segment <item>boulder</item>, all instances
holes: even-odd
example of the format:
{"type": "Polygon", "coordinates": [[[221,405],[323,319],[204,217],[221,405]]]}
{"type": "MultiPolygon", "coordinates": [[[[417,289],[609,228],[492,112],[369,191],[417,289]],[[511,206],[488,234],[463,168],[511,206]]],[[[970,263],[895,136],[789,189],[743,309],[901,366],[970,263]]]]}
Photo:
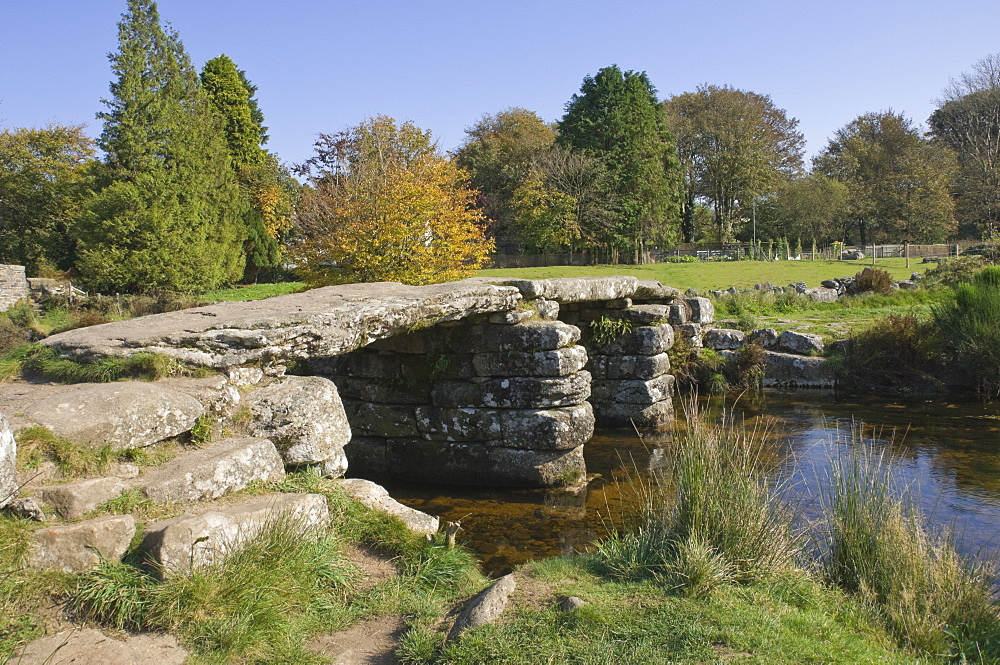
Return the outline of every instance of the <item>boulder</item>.
{"type": "Polygon", "coordinates": [[[516,579],[513,574],[508,574],[474,597],[459,615],[448,635],[447,642],[456,639],[469,629],[488,624],[493,622],[500,618],[506,608],[509,597],[517,587],[516,579]]]}
{"type": "Polygon", "coordinates": [[[717,350],[731,350],[740,348],[746,344],[746,333],[734,329],[714,328],[709,330],[704,334],[703,341],[704,346],[717,350]]]}
{"type": "Polygon", "coordinates": [[[187,652],[171,634],[141,634],[128,637],[121,641],[110,637],[97,630],[77,627],[39,638],[17,651],[8,663],[20,665],[142,665],[149,662],[158,665],[182,665],[187,657],[187,652]]]}
{"type": "Polygon", "coordinates": [[[245,488],[253,481],[280,481],[285,475],[282,459],[273,443],[269,439],[245,437],[224,439],[192,452],[186,453],[155,468],[134,482],[144,494],[156,503],[186,502],[214,499],[245,488]]]}
{"type": "Polygon", "coordinates": [[[697,297],[687,298],[687,302],[691,309],[691,313],[690,322],[698,323],[703,325],[714,321],[714,307],[708,298],[697,297]]]}
{"type": "Polygon", "coordinates": [[[293,520],[305,532],[318,531],[326,526],[329,516],[327,501],[323,495],[287,493],[259,496],[237,504],[228,505],[217,510],[198,514],[187,514],[149,524],[144,533],[141,548],[164,577],[181,573],[222,560],[231,552],[256,536],[266,527],[293,520]]]}
{"type": "Polygon", "coordinates": [[[857,250],[843,250],[840,259],[845,260],[861,260],[865,258],[864,252],[857,250]]]}
{"type": "Polygon", "coordinates": [[[766,349],[772,349],[777,347],[779,338],[777,331],[772,328],[754,330],[749,336],[749,342],[759,344],[766,349]]]}
{"type": "Polygon", "coordinates": [[[267,386],[257,389],[245,399],[254,419],[249,429],[253,435],[271,440],[280,452],[285,463],[289,465],[320,464],[330,461],[344,465],[340,475],[347,469],[342,447],[351,439],[351,430],[336,385],[327,378],[313,376],[287,376],[267,386]]]}
{"type": "Polygon", "coordinates": [[[895,282],[898,288],[905,290],[915,290],[919,289],[919,284],[912,280],[902,280],[895,282]]]}
{"type": "Polygon", "coordinates": [[[108,501],[117,497],[124,491],[131,489],[131,485],[116,477],[82,480],[61,485],[43,486],[35,488],[33,492],[42,502],[49,505],[61,517],[72,520],[80,518],[108,501]]]}
{"type": "Polygon", "coordinates": [[[788,285],[788,289],[795,292],[799,294],[804,294],[808,288],[806,282],[796,282],[788,285]]]}
{"type": "MultiPolygon", "coordinates": [[[[415,414],[420,438],[433,441],[468,442],[482,442],[490,445],[537,450],[569,450],[585,444],[592,437],[594,429],[594,417],[592,407],[588,401],[577,405],[550,409],[498,409],[417,407],[415,414]]],[[[391,433],[384,433],[379,435],[393,437],[391,433]]]]}
{"type": "Polygon", "coordinates": [[[525,350],[502,353],[489,352],[477,353],[472,356],[472,363],[478,376],[495,377],[526,376],[533,377],[552,377],[569,375],[582,370],[587,361],[587,351],[583,346],[573,345],[554,350],[542,351],[525,350]]]}
{"type": "Polygon", "coordinates": [[[130,515],[112,515],[66,525],[48,527],[34,532],[27,565],[34,568],[56,569],[68,572],[81,572],[93,568],[102,560],[117,561],[122,558],[135,534],[135,519],[130,515]]]}
{"type": "Polygon", "coordinates": [[[839,289],[840,285],[838,281],[832,279],[828,279],[821,282],[821,286],[826,288],[835,290],[839,289]]]}
{"type": "Polygon", "coordinates": [[[835,384],[835,380],[826,368],[827,359],[822,357],[797,355],[768,351],[766,355],[765,375],[762,382],[765,387],[810,388],[832,388],[835,384]]]}
{"type": "Polygon", "coordinates": [[[781,349],[795,354],[804,355],[822,354],[824,347],[823,339],[818,335],[806,333],[800,333],[792,331],[785,331],[779,337],[778,344],[781,349]]]}
{"type": "Polygon", "coordinates": [[[5,416],[0,413],[0,508],[6,506],[16,498],[18,491],[18,485],[16,473],[17,445],[11,427],[5,416]]]}
{"type": "Polygon", "coordinates": [[[25,419],[47,428],[57,435],[94,448],[109,442],[119,449],[143,447],[189,431],[206,409],[193,397],[156,383],[138,382],[118,382],[104,384],[79,384],[65,387],[56,394],[30,404],[24,410],[25,419]]]}
{"type": "Polygon", "coordinates": [[[805,290],[804,294],[810,301],[819,302],[833,302],[837,300],[839,296],[839,292],[837,288],[829,288],[825,287],[814,287],[805,290]]]}
{"type": "Polygon", "coordinates": [[[371,481],[358,478],[340,480],[337,485],[350,496],[366,507],[398,518],[411,530],[420,534],[435,534],[440,526],[438,518],[406,506],[393,499],[385,488],[371,481]]]}
{"type": "Polygon", "coordinates": [[[497,378],[478,383],[455,381],[443,381],[436,384],[431,393],[431,401],[434,406],[447,407],[533,409],[576,405],[586,401],[590,394],[591,377],[589,372],[581,371],[564,377],[521,377],[497,378]]]}
{"type": "Polygon", "coordinates": [[[633,295],[633,299],[640,300],[663,301],[670,301],[682,297],[683,293],[679,289],[661,284],[658,280],[638,280],[636,289],[633,295]]]}

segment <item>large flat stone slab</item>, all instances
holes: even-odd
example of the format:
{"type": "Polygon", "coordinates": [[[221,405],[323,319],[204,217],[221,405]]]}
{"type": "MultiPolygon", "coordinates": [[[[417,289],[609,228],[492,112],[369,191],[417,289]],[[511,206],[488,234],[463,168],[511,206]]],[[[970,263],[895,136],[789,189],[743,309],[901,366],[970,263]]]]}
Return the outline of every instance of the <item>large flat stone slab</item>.
{"type": "Polygon", "coordinates": [[[250,302],[227,302],[78,329],[49,337],[42,342],[56,349],[60,354],[86,360],[108,356],[126,356],[144,352],[161,353],[192,364],[220,368],[251,363],[272,363],[286,359],[331,356],[358,348],[373,341],[437,323],[515,309],[520,296],[516,288],[491,284],[474,279],[426,286],[409,286],[396,283],[375,283],[332,286],[250,302]]]}
{"type": "Polygon", "coordinates": [[[521,279],[492,280],[497,283],[516,287],[525,299],[543,298],[561,303],[568,303],[588,301],[608,301],[629,297],[636,292],[640,281],[633,276],[606,276],[601,277],[552,278],[535,280],[521,279]]]}
{"type": "Polygon", "coordinates": [[[128,482],[116,477],[107,477],[83,480],[60,485],[42,486],[32,489],[32,494],[46,504],[52,507],[59,516],[66,519],[78,519],[132,487],[128,482]]]}
{"type": "Polygon", "coordinates": [[[322,495],[286,493],[260,496],[241,503],[221,507],[217,510],[198,514],[188,514],[154,523],[146,527],[141,547],[151,561],[156,564],[160,573],[166,576],[181,573],[222,560],[232,551],[259,534],[263,528],[278,521],[295,520],[304,529],[318,529],[326,525],[329,516],[326,498],[322,495]]]}
{"type": "Polygon", "coordinates": [[[253,481],[277,481],[285,477],[283,461],[274,444],[269,439],[248,437],[222,439],[199,449],[182,455],[153,469],[133,482],[147,497],[158,503],[197,501],[218,498],[245,488],[253,481]]]}
{"type": "Polygon", "coordinates": [[[30,643],[15,653],[7,663],[15,665],[182,665],[187,657],[187,651],[179,644],[174,636],[166,634],[143,634],[131,636],[123,640],[114,639],[95,629],[78,627],[42,637],[30,643]]]}
{"type": "Polygon", "coordinates": [[[202,404],[193,397],[158,383],[136,382],[117,382],[96,384],[75,384],[49,393],[47,397],[26,405],[23,411],[23,419],[47,428],[57,435],[78,443],[95,447],[109,443],[120,449],[144,447],[190,430],[197,419],[205,410],[202,404]]]}

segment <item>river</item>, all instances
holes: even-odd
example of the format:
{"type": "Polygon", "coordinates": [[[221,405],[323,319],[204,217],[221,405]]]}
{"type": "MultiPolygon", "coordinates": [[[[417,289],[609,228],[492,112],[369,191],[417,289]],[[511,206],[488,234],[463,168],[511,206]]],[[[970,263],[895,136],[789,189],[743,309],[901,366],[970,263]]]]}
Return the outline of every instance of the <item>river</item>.
{"type": "MultiPolygon", "coordinates": [[[[1000,404],[965,399],[903,400],[848,396],[824,392],[766,390],[724,406],[751,427],[766,428],[780,454],[779,474],[788,480],[800,514],[806,519],[817,514],[820,486],[827,480],[832,459],[845,454],[851,443],[851,432],[862,431],[865,444],[883,450],[900,482],[911,489],[932,525],[954,528],[962,552],[973,556],[1000,545],[1000,404]]],[[[391,482],[384,483],[392,495],[407,505],[463,525],[459,538],[476,552],[485,571],[498,575],[525,561],[584,550],[627,515],[645,475],[662,457],[656,446],[671,432],[639,436],[626,430],[599,430],[584,449],[588,471],[593,477],[586,489],[575,494],[562,491],[474,489],[391,482]]],[[[717,401],[707,406],[710,417],[717,417],[722,407],[717,401]]]]}

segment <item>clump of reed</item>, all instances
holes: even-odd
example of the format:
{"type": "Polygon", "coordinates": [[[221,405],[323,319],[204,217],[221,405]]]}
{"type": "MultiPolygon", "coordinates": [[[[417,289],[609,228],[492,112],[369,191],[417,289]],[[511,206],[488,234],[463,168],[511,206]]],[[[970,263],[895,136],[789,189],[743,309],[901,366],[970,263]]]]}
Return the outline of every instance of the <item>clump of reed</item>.
{"type": "Polygon", "coordinates": [[[826,580],[861,599],[903,645],[928,653],[953,656],[962,660],[995,662],[1000,656],[1000,620],[991,596],[996,573],[989,562],[972,563],[957,553],[952,535],[949,531],[932,532],[905,487],[900,487],[884,454],[855,437],[847,454],[833,463],[830,482],[824,498],[827,529],[822,568],[826,580]]]}

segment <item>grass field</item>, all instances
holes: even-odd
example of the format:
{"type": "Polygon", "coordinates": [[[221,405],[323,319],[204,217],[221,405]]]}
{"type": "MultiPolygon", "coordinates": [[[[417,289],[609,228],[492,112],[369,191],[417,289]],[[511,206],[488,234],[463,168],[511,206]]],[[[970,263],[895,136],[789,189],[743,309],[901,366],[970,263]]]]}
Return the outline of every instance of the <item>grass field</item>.
{"type": "MultiPolygon", "coordinates": [[[[597,275],[633,275],[641,279],[655,279],[664,284],[682,289],[693,288],[700,290],[736,288],[749,288],[758,283],[769,282],[777,286],[783,286],[796,282],[805,282],[809,287],[819,286],[821,281],[832,278],[852,276],[872,264],[871,260],[856,261],[787,261],[767,262],[745,261],[681,263],[662,263],[638,265],[558,266],[535,268],[490,269],[478,271],[478,276],[529,278],[575,277],[597,275]]],[[[920,265],[919,260],[910,259],[910,269],[905,268],[906,259],[878,259],[876,267],[889,271],[895,279],[908,279],[913,271],[923,272],[930,264],[920,265]]]]}

